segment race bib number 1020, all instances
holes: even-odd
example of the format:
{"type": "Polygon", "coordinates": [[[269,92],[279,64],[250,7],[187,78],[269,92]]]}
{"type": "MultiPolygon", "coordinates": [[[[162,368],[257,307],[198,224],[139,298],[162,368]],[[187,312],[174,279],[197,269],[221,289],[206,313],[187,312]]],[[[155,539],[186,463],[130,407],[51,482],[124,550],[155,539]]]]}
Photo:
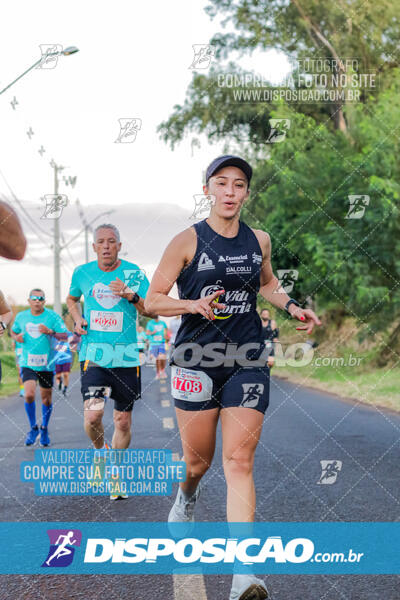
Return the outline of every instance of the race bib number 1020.
{"type": "Polygon", "coordinates": [[[90,313],[90,329],[95,331],[110,332],[122,332],[123,320],[123,313],[114,311],[100,311],[92,310],[90,313]]]}

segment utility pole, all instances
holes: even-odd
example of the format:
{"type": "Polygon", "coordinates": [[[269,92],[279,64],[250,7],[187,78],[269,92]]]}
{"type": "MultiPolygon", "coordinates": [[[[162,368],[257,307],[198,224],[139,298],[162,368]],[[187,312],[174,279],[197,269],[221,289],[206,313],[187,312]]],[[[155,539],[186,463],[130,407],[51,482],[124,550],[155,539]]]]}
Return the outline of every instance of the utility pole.
{"type": "MultiPolygon", "coordinates": [[[[62,311],[61,306],[61,293],[60,270],[60,255],[61,251],[60,242],[60,236],[59,221],[57,217],[54,221],[54,275],[54,311],[60,315],[62,311]]],[[[54,170],[54,189],[55,199],[57,198],[59,185],[58,176],[58,172],[64,169],[64,167],[58,165],[53,161],[52,166],[54,170]]]]}
{"type": "Polygon", "coordinates": [[[89,232],[93,232],[92,224],[101,217],[107,216],[115,211],[113,210],[107,211],[96,216],[93,220],[88,223],[82,205],[77,197],[76,202],[79,216],[83,225],[83,229],[75,236],[70,241],[67,245],[77,237],[84,231],[85,239],[85,262],[88,263],[89,261],[89,232]]]}
{"type": "Polygon", "coordinates": [[[82,207],[78,198],[77,197],[76,202],[78,209],[78,213],[80,217],[83,227],[84,225],[85,245],[85,263],[89,263],[89,238],[88,240],[90,226],[89,225],[87,221],[82,207]]]}

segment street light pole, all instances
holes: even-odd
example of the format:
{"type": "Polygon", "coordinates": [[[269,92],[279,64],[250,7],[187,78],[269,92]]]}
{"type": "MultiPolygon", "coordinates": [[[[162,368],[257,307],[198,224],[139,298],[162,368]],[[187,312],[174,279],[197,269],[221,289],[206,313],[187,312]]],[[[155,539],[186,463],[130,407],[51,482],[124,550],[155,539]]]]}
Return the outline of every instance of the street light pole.
{"type": "MultiPolygon", "coordinates": [[[[0,91],[0,95],[2,94],[29,72],[37,66],[43,60],[43,56],[13,81],[2,90],[0,91]]],[[[62,51],[58,52],[52,53],[47,54],[48,57],[53,56],[61,55],[68,56],[75,53],[79,51],[79,49],[73,46],[71,46],[62,51]]]]}

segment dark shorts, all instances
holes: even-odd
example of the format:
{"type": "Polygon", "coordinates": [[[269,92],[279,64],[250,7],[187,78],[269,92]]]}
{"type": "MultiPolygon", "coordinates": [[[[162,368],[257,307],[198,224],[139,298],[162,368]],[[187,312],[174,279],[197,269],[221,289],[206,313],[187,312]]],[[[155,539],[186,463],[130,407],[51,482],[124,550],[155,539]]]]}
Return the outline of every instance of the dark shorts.
{"type": "Polygon", "coordinates": [[[69,361],[68,363],[58,364],[55,365],[55,370],[57,375],[58,374],[66,372],[70,372],[71,368],[71,364],[69,361]]]}
{"type": "Polygon", "coordinates": [[[260,412],[265,413],[269,403],[269,385],[270,379],[268,367],[251,367],[221,368],[218,374],[209,375],[206,370],[197,370],[171,366],[171,389],[175,402],[175,406],[184,410],[195,411],[217,408],[239,407],[252,408],[260,412]]]}
{"type": "Polygon", "coordinates": [[[21,367],[21,378],[23,382],[30,381],[28,380],[33,380],[38,382],[40,387],[43,388],[48,389],[52,388],[53,384],[54,375],[53,371],[36,371],[28,367],[21,367]]]}
{"type": "Polygon", "coordinates": [[[140,398],[141,388],[140,367],[121,367],[109,368],[101,367],[93,363],[89,363],[85,369],[86,362],[80,362],[81,378],[81,391],[84,401],[93,398],[102,398],[110,396],[114,401],[114,407],[116,411],[127,412],[132,411],[134,402],[140,398]]]}

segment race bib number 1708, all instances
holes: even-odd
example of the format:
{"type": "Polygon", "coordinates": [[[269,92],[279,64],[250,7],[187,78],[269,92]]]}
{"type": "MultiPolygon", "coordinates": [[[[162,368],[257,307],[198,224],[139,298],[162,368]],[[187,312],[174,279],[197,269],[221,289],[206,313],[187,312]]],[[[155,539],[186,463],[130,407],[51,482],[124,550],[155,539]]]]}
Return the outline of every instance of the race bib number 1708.
{"type": "Polygon", "coordinates": [[[200,402],[209,401],[212,396],[212,380],[206,373],[199,371],[172,366],[171,371],[171,394],[176,399],[194,402],[200,402]]]}

